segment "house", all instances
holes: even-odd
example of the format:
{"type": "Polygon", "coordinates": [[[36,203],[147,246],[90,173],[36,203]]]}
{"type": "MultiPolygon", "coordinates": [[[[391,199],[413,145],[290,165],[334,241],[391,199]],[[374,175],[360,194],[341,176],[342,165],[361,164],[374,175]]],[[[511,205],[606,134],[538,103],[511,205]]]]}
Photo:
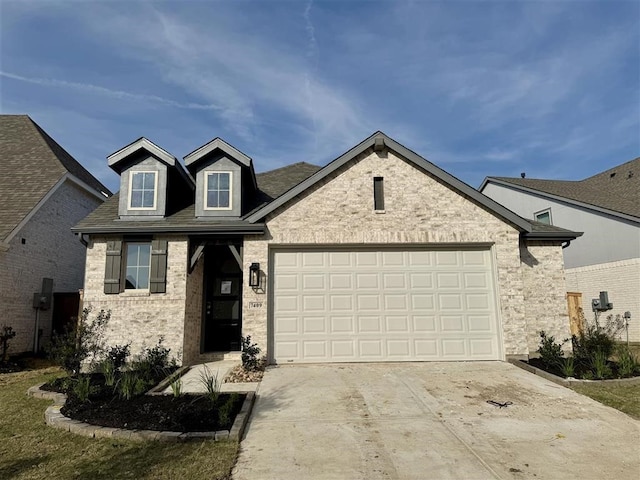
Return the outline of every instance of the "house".
{"type": "Polygon", "coordinates": [[[85,304],[112,311],[108,341],[112,344],[131,343],[133,352],[156,343],[161,335],[173,352],[181,352],[183,364],[191,364],[239,352],[241,336],[251,336],[272,363],[437,360],[501,360],[509,356],[526,356],[537,348],[541,328],[562,338],[568,331],[562,245],[581,234],[526,220],[472,188],[379,131],[321,169],[303,162],[256,176],[252,158],[217,137],[184,157],[185,169],[173,155],[143,137],[109,156],[108,163],[121,177],[121,190],[73,228],[87,243],[85,304]]]}
{"type": "Polygon", "coordinates": [[[31,119],[25,115],[0,115],[0,325],[12,326],[17,335],[10,343],[11,353],[33,350],[36,339],[39,346],[50,337],[54,322],[59,330],[74,316],[78,314],[78,291],[83,287],[85,248],[69,229],[104,202],[110,191],[105,187],[31,119]],[[34,309],[34,293],[41,293],[44,287],[46,296],[41,308],[34,309]],[[41,335],[35,339],[36,317],[41,335]]]}
{"type": "Polygon", "coordinates": [[[582,308],[588,319],[593,318],[592,299],[598,299],[600,291],[606,291],[614,308],[600,315],[622,315],[630,311],[629,335],[630,341],[640,341],[640,157],[579,181],[550,180],[522,178],[486,177],[479,190],[497,202],[520,214],[548,224],[585,232],[583,236],[563,250],[568,291],[580,294],[582,308]]]}

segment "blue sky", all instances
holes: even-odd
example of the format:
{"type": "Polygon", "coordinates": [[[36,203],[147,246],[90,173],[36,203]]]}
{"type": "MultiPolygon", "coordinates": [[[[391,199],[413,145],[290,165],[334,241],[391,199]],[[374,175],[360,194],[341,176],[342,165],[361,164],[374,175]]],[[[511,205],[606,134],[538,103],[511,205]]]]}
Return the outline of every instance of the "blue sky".
{"type": "Polygon", "coordinates": [[[28,114],[113,191],[118,190],[118,177],[106,167],[106,156],[143,135],[180,158],[218,135],[253,158],[257,172],[300,161],[324,165],[379,129],[475,188],[485,176],[517,176],[524,171],[531,178],[581,179],[640,155],[640,1],[342,1],[47,1],[0,0],[0,112],[28,114]]]}

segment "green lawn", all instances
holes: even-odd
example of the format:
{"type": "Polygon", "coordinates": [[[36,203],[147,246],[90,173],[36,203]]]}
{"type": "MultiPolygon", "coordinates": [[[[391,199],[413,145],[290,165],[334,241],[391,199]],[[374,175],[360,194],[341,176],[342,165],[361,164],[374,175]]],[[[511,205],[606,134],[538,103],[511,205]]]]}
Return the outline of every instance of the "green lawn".
{"type": "Polygon", "coordinates": [[[640,384],[619,386],[593,383],[586,383],[581,385],[572,385],[571,388],[579,393],[590,397],[599,402],[619,410],[627,414],[636,419],[640,420],[640,384]]]}
{"type": "Polygon", "coordinates": [[[180,479],[191,478],[228,479],[236,459],[238,448],[237,442],[196,441],[183,443],[147,442],[138,442],[116,439],[92,439],[47,427],[44,422],[44,411],[51,402],[26,396],[26,391],[29,387],[60,375],[60,370],[56,368],[48,368],[39,370],[0,375],[0,478],[23,479],[112,479],[116,478],[153,479],[180,479]]]}

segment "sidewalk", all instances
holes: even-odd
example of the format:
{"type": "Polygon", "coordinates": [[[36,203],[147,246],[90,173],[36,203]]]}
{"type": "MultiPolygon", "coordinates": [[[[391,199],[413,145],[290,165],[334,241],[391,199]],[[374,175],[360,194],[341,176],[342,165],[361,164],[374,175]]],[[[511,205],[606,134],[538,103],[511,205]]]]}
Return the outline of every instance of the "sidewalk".
{"type": "MultiPolygon", "coordinates": [[[[255,391],[260,383],[223,383],[225,377],[235,366],[240,365],[240,360],[221,360],[202,364],[194,365],[181,377],[183,393],[203,393],[207,391],[202,380],[204,376],[212,376],[217,379],[218,386],[221,392],[248,391],[255,391]]],[[[170,384],[162,393],[172,394],[172,392],[170,384]]]]}

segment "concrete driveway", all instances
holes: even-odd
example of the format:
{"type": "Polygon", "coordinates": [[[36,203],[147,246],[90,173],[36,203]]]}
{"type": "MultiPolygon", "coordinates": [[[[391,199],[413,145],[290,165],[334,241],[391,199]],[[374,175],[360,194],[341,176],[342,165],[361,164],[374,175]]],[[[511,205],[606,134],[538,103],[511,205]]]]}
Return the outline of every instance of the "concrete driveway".
{"type": "Polygon", "coordinates": [[[269,369],[265,375],[233,475],[234,480],[367,479],[602,479],[640,479],[640,423],[621,413],[506,363],[494,362],[468,363],[346,364],[342,365],[284,366],[269,369]],[[488,400],[513,403],[504,409],[491,405],[488,400]]]}

